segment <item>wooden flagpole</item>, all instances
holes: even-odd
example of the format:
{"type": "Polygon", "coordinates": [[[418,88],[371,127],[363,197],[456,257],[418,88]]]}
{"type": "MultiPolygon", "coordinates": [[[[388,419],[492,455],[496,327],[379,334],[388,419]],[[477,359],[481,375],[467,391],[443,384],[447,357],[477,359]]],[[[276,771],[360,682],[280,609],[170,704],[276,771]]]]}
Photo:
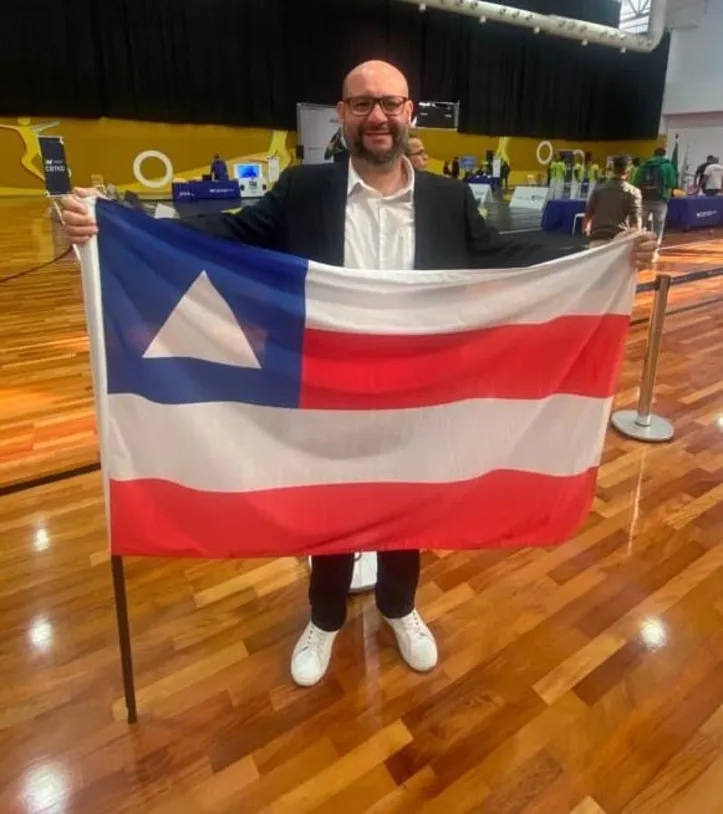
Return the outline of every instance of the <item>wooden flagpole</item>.
{"type": "Polygon", "coordinates": [[[123,558],[118,555],[111,555],[111,562],[115,606],[121,659],[123,687],[128,723],[134,725],[137,721],[137,709],[133,666],[131,637],[128,613],[123,558]]]}
{"type": "MultiPolygon", "coordinates": [[[[108,436],[106,403],[107,393],[107,377],[99,258],[97,238],[93,238],[77,251],[81,266],[83,295],[90,346],[90,354],[96,415],[98,429],[108,544],[111,545],[109,487],[106,465],[108,460],[105,450],[108,436]]],[[[111,564],[114,599],[121,657],[123,687],[128,724],[137,723],[137,709],[133,669],[132,646],[128,613],[123,557],[111,554],[111,564]]],[[[95,214],[96,198],[88,198],[86,202],[91,213],[95,214]]]]}

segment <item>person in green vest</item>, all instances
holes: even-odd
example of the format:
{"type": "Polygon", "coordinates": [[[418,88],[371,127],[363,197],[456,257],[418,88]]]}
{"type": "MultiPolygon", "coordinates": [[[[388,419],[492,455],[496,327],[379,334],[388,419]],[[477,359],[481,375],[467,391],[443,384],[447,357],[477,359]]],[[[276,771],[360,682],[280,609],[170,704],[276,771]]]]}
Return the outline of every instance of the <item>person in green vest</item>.
{"type": "Polygon", "coordinates": [[[570,193],[570,199],[578,199],[581,195],[581,190],[585,169],[582,161],[576,153],[572,173],[572,179],[570,193]]]}
{"type": "Polygon", "coordinates": [[[600,178],[600,164],[592,157],[591,153],[586,153],[585,177],[588,182],[587,198],[589,201],[600,178]]]}
{"type": "Polygon", "coordinates": [[[566,171],[566,166],[559,153],[555,153],[549,167],[550,180],[549,181],[549,193],[550,199],[558,199],[563,197],[566,171]]]}

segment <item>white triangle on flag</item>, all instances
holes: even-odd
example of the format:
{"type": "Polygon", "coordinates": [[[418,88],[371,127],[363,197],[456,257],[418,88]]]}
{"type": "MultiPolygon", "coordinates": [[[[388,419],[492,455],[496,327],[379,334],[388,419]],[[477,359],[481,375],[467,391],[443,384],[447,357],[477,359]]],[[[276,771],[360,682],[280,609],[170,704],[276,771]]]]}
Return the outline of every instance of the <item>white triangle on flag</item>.
{"type": "Polygon", "coordinates": [[[202,271],[181,299],[151,342],[143,355],[144,359],[177,358],[188,358],[245,368],[260,369],[261,365],[246,334],[238,322],[230,307],[214,286],[206,271],[202,271]]]}

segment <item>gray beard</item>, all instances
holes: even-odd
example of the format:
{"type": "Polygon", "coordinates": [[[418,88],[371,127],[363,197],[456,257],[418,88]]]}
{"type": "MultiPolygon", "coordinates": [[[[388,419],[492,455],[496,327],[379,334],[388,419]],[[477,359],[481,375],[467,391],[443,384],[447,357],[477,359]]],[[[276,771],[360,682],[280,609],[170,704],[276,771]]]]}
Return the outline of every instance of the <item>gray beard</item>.
{"type": "Polygon", "coordinates": [[[350,151],[351,155],[364,161],[369,164],[381,167],[390,165],[396,162],[399,158],[405,154],[408,140],[408,133],[405,131],[397,133],[392,132],[393,143],[391,148],[382,152],[374,152],[367,149],[364,145],[362,136],[357,139],[351,140],[345,135],[345,140],[350,146],[350,151]]]}

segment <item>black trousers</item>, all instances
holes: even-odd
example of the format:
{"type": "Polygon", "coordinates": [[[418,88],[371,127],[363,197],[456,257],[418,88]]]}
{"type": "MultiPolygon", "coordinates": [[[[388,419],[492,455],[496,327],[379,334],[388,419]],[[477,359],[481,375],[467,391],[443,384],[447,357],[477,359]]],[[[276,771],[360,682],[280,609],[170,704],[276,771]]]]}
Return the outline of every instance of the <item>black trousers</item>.
{"type": "MultiPolygon", "coordinates": [[[[313,557],[309,591],[309,599],[311,607],[311,619],[314,624],[325,631],[336,631],[342,627],[346,618],[347,602],[354,566],[354,554],[313,557]]],[[[408,614],[414,609],[416,592],[420,573],[420,551],[387,551],[378,553],[378,572],[375,593],[378,610],[387,618],[399,618],[408,614]]]]}

